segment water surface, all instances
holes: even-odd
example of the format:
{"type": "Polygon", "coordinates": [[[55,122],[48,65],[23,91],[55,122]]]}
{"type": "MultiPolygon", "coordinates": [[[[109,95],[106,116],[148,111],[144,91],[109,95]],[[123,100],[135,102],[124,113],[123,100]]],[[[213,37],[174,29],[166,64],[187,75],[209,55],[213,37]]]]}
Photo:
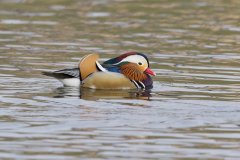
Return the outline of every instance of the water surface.
{"type": "Polygon", "coordinates": [[[190,159],[229,160],[240,160],[240,94],[239,75],[240,43],[240,4],[239,0],[223,1],[180,1],[176,0],[168,1],[141,1],[127,0],[79,1],[57,0],[42,1],[32,0],[1,0],[0,5],[0,143],[0,159],[37,159],[41,160],[70,159],[139,159],[171,159],[186,160],[190,159]],[[51,71],[71,67],[75,67],[82,56],[92,53],[99,53],[102,61],[128,51],[134,50],[147,54],[151,63],[151,67],[158,74],[154,79],[154,87],[150,92],[122,91],[115,91],[109,92],[94,90],[81,90],[74,88],[64,87],[55,79],[42,75],[40,71],[51,71]]]}

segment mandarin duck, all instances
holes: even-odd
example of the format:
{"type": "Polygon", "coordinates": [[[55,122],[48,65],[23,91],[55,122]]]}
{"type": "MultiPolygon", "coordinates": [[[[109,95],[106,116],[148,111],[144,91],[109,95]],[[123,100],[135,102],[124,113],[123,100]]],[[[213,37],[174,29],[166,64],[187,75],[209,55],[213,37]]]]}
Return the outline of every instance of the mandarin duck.
{"type": "Polygon", "coordinates": [[[141,89],[139,88],[146,89],[151,89],[153,86],[153,82],[151,76],[155,76],[157,74],[149,68],[149,61],[146,55],[136,52],[128,52],[117,57],[110,59],[106,61],[101,64],[98,62],[99,56],[98,54],[91,54],[86,56],[81,59],[77,68],[67,69],[60,70],[52,72],[43,72],[43,74],[49,76],[54,77],[61,81],[64,86],[73,86],[96,89],[141,89]]]}

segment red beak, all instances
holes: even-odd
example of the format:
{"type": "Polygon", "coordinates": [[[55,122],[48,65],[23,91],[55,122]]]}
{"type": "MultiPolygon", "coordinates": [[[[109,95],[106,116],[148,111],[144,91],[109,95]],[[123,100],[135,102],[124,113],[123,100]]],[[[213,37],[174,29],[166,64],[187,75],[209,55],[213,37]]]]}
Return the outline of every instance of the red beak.
{"type": "Polygon", "coordinates": [[[149,68],[147,68],[144,72],[150,75],[155,76],[156,76],[156,73],[149,68]]]}

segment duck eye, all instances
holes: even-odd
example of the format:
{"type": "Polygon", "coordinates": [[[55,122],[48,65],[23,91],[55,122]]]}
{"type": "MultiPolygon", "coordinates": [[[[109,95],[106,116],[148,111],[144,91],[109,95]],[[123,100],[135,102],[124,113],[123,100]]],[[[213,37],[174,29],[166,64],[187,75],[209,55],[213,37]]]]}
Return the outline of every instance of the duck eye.
{"type": "Polygon", "coordinates": [[[140,62],[137,63],[140,65],[142,65],[142,63],[140,62]]]}

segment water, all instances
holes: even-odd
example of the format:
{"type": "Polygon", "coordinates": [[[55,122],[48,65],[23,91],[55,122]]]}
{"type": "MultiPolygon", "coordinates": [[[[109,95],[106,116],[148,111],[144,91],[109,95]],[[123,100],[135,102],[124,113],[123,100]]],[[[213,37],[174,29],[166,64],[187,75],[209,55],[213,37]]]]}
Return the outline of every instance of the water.
{"type": "Polygon", "coordinates": [[[240,96],[239,73],[240,45],[239,0],[223,1],[180,1],[176,0],[168,1],[136,1],[132,0],[120,1],[97,0],[83,1],[54,0],[48,1],[26,0],[1,0],[0,5],[0,149],[0,159],[5,160],[15,159],[24,160],[36,159],[41,160],[60,159],[92,159],[96,160],[111,159],[166,159],[189,160],[195,159],[224,160],[240,160],[240,96]],[[151,62],[151,67],[158,74],[154,79],[154,87],[151,92],[117,91],[109,92],[62,87],[61,83],[52,78],[41,75],[41,71],[49,71],[76,66],[81,57],[90,53],[99,53],[102,61],[131,50],[135,50],[147,54],[151,62]]]}

